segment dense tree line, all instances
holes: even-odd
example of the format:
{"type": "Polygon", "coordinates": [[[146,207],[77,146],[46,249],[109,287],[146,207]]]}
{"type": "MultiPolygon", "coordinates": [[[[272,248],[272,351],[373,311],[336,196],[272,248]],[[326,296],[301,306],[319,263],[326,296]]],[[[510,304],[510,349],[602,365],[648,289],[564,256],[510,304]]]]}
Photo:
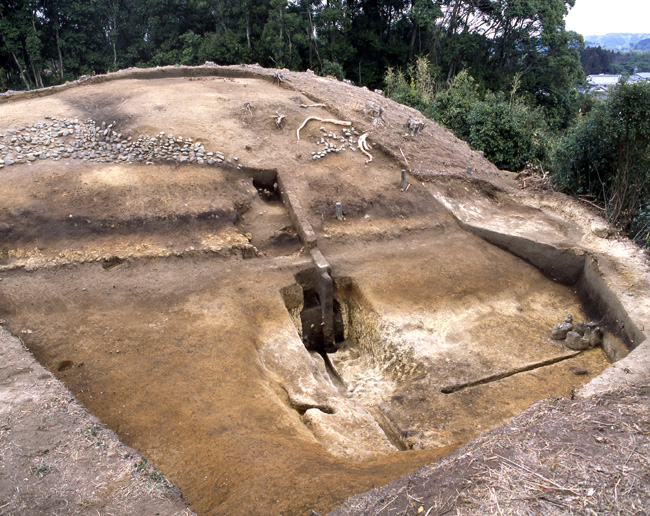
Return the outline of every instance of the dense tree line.
{"type": "Polygon", "coordinates": [[[580,74],[576,51],[581,42],[577,35],[565,31],[563,17],[573,0],[373,0],[4,0],[0,9],[0,88],[31,88],[73,79],[81,74],[99,73],[131,66],[149,66],[175,64],[198,64],[208,60],[223,64],[257,62],[261,65],[339,73],[358,84],[379,87],[386,68],[404,66],[416,56],[427,56],[437,78],[450,79],[463,69],[470,68],[475,77],[492,89],[505,88],[515,73],[521,72],[522,87],[551,107],[580,74]]]}
{"type": "Polygon", "coordinates": [[[630,75],[636,72],[650,72],[650,51],[636,51],[622,52],[606,50],[599,47],[587,47],[581,53],[581,61],[585,75],[610,74],[625,74],[630,75]]]}
{"type": "Polygon", "coordinates": [[[603,206],[607,218],[644,246],[650,248],[650,80],[631,83],[623,81],[611,90],[609,96],[604,100],[597,102],[591,110],[578,118],[577,122],[565,136],[559,140],[553,149],[550,161],[556,182],[573,194],[589,196],[603,206]]]}

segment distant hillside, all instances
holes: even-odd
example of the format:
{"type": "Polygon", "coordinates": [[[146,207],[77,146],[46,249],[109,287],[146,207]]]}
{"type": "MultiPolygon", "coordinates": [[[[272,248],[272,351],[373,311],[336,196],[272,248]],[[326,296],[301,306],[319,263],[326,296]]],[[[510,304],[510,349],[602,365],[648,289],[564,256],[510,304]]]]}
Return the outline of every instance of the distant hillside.
{"type": "Polygon", "coordinates": [[[650,39],[645,39],[635,44],[633,50],[648,51],[650,51],[650,39]]]}
{"type": "MultiPolygon", "coordinates": [[[[599,46],[604,49],[619,51],[633,50],[637,44],[647,39],[650,39],[650,33],[639,33],[635,34],[629,33],[612,33],[608,34],[595,36],[584,36],[585,46],[595,47],[599,46]]],[[[637,50],[645,50],[645,48],[637,50]]]]}

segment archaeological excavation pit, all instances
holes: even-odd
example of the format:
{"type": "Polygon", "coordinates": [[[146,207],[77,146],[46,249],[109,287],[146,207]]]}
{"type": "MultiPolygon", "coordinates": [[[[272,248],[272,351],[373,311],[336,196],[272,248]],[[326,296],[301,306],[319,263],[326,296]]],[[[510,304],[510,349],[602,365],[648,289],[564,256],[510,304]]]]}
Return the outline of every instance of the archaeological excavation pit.
{"type": "MultiPolygon", "coordinates": [[[[305,126],[297,142],[295,130],[308,116],[335,117],[310,96],[248,72],[220,77],[200,69],[206,80],[189,81],[180,70],[147,78],[100,82],[0,104],[2,134],[40,123],[116,118],[122,141],[141,141],[160,152],[139,160],[139,153],[125,159],[46,158],[2,167],[0,320],[97,417],[173,482],[197,514],[324,514],[353,494],[376,487],[435,460],[517,415],[537,400],[550,396],[569,396],[642,341],[631,323],[622,328],[623,311],[600,284],[585,253],[571,253],[570,281],[556,282],[558,260],[534,261],[535,230],[572,236],[572,222],[531,209],[529,243],[509,239],[471,219],[498,220],[489,210],[508,203],[463,193],[468,183],[461,177],[455,187],[432,175],[421,182],[409,171],[409,189],[401,189],[395,132],[383,133],[365,119],[354,120],[360,132],[371,131],[373,162],[350,149],[313,159],[324,133],[317,123],[305,126]],[[602,320],[606,347],[575,351],[550,338],[551,329],[570,313],[576,321],[602,320]],[[286,114],[284,129],[274,126],[275,112],[286,114]],[[335,202],[342,202],[345,220],[336,220],[335,202]]],[[[420,146],[434,148],[445,138],[445,161],[455,154],[500,181],[506,181],[493,166],[445,133],[429,138],[424,131],[420,146]]],[[[357,104],[365,93],[356,88],[338,98],[345,106],[357,104]]],[[[406,153],[413,167],[424,158],[406,153]]],[[[475,181],[470,188],[490,190],[475,181]]],[[[525,208],[511,213],[516,221],[525,208]]]]}
{"type": "MultiPolygon", "coordinates": [[[[414,284],[408,271],[390,271],[372,270],[358,282],[351,277],[334,278],[333,305],[334,341],[328,344],[323,342],[323,314],[315,272],[307,270],[296,275],[296,283],[282,290],[285,305],[306,348],[350,407],[370,415],[367,429],[359,428],[359,421],[347,422],[328,406],[313,405],[314,412],[326,408],[330,417],[302,412],[303,421],[332,453],[359,459],[372,455],[372,446],[363,440],[374,431],[378,434],[368,442],[387,440],[394,450],[429,449],[458,445],[508,420],[536,400],[551,395],[569,395],[589,377],[598,374],[608,366],[610,360],[600,347],[577,352],[548,337],[551,328],[563,319],[560,307],[564,307],[580,320],[602,319],[596,312],[587,310],[572,289],[553,282],[532,267],[497,249],[483,249],[489,256],[476,260],[466,260],[460,269],[448,261],[423,270],[414,284]],[[356,451],[345,447],[344,443],[355,431],[359,436],[356,451]],[[497,261],[501,263],[489,281],[485,276],[497,261]],[[404,288],[407,296],[398,303],[396,297],[404,288]],[[475,273],[481,274],[481,283],[472,284],[475,273]],[[443,276],[436,276],[436,271],[445,271],[443,276]]],[[[611,356],[621,345],[620,340],[606,331],[605,346],[611,356]]],[[[387,263],[398,263],[375,248],[372,261],[384,258],[387,263]]],[[[457,243],[445,247],[446,253],[453,253],[457,243]]],[[[402,258],[412,268],[414,261],[402,258]]]]}

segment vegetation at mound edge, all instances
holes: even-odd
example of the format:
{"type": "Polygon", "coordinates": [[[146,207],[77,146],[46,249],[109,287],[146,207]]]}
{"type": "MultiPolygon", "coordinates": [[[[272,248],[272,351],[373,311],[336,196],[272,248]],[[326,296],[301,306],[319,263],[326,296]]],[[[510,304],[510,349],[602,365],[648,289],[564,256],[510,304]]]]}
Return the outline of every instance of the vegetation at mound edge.
{"type": "Polygon", "coordinates": [[[650,81],[632,83],[621,83],[612,89],[607,99],[599,102],[585,115],[581,116],[565,137],[560,140],[553,150],[552,163],[556,182],[575,194],[590,195],[605,207],[607,218],[644,246],[650,247],[650,81]]]}
{"type": "MultiPolygon", "coordinates": [[[[564,17],[575,0],[478,0],[239,0],[92,0],[5,0],[0,6],[0,89],[28,89],[66,82],[83,74],[102,73],[132,66],[195,65],[211,60],[219,64],[258,63],[265,66],[303,70],[307,68],[361,85],[384,88],[389,97],[422,110],[425,115],[445,125],[502,168],[517,171],[532,166],[548,170],[562,188],[601,204],[609,217],[644,245],[649,245],[650,197],[648,192],[646,160],[638,158],[649,136],[638,119],[648,89],[640,86],[629,110],[615,111],[614,100],[598,101],[579,93],[576,87],[585,82],[580,51],[585,64],[620,68],[639,65],[646,53],[634,52],[629,60],[584,49],[581,35],[565,30],[564,17]],[[598,146],[578,147],[577,140],[586,141],[588,135],[603,135],[598,146]],[[635,141],[615,136],[619,127],[633,130],[635,141]],[[570,149],[587,152],[596,165],[585,166],[581,153],[572,155],[570,149]],[[614,159],[621,151],[626,159],[614,159]]],[[[632,95],[626,86],[619,86],[622,98],[632,95]]]]}
{"type": "Polygon", "coordinates": [[[568,130],[553,130],[540,107],[526,102],[526,92],[520,94],[518,76],[507,93],[486,90],[465,70],[452,79],[445,88],[436,91],[433,79],[427,72],[427,61],[419,60],[405,73],[389,69],[386,75],[386,93],[395,100],[418,108],[427,116],[446,126],[476,149],[482,150],[491,161],[501,168],[517,171],[530,166],[548,171],[557,187],[602,207],[605,217],[644,247],[650,248],[650,81],[628,82],[624,79],[611,90],[607,98],[600,100],[583,95],[583,108],[568,130]]]}

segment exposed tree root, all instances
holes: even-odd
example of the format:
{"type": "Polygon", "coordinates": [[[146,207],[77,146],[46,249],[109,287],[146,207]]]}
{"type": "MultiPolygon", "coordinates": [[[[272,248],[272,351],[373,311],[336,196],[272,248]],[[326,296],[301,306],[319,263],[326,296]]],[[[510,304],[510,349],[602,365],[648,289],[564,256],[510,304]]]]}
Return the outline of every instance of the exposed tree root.
{"type": "Polygon", "coordinates": [[[314,120],[320,121],[322,123],[329,123],[337,125],[347,126],[351,126],[353,124],[349,121],[345,121],[333,119],[323,119],[319,117],[312,116],[307,118],[301,125],[297,130],[297,139],[300,140],[300,133],[301,129],[305,127],[308,122],[314,120]]]}
{"type": "Polygon", "coordinates": [[[359,148],[368,158],[365,163],[369,163],[373,161],[373,157],[369,152],[371,149],[366,140],[369,134],[370,133],[364,133],[359,137],[358,142],[358,146],[359,148]]]}
{"type": "Polygon", "coordinates": [[[283,125],[286,116],[285,114],[281,114],[276,111],[275,115],[268,117],[275,120],[275,124],[278,129],[281,129],[283,125]]]}

